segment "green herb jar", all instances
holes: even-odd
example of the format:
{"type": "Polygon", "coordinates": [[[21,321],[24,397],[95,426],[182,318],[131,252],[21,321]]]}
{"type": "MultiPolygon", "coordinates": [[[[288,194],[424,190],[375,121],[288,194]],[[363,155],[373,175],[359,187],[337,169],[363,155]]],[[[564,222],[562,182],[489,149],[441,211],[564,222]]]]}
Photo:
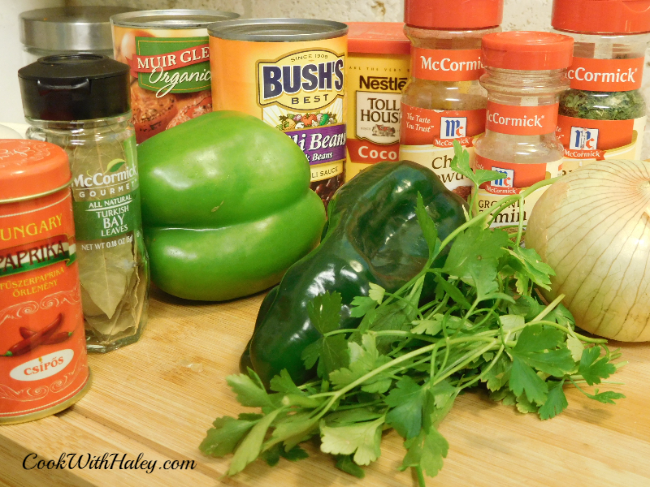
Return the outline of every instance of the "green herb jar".
{"type": "Polygon", "coordinates": [[[143,239],[135,135],[129,107],[128,66],[101,55],[81,54],[44,57],[20,70],[19,75],[25,115],[30,126],[27,138],[50,142],[62,147],[68,155],[73,176],[72,189],[76,239],[76,249],[80,275],[80,297],[83,307],[87,347],[89,352],[107,352],[138,340],[146,323],[149,281],[149,265],[143,239]]]}
{"type": "Polygon", "coordinates": [[[601,159],[640,159],[646,120],[646,104],[639,90],[641,86],[645,52],[650,36],[650,1],[606,0],[555,0],[552,23],[555,31],[574,37],[574,61],[568,73],[572,88],[562,95],[560,103],[557,135],[564,147],[565,157],[563,165],[563,173],[570,172],[579,167],[601,159]]]}

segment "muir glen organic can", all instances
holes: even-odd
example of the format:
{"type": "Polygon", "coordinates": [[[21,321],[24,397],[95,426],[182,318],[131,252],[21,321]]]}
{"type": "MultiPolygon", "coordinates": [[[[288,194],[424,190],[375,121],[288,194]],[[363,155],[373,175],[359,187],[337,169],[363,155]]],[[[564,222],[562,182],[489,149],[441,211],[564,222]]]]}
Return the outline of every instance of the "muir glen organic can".
{"type": "Polygon", "coordinates": [[[344,165],[346,157],[346,103],[345,80],[347,49],[347,25],[338,22],[308,19],[255,19],[219,22],[209,26],[211,59],[213,79],[212,88],[215,110],[234,110],[244,112],[259,118],[287,134],[306,154],[311,170],[311,187],[321,198],[326,205],[344,180],[344,165]]]}
{"type": "Polygon", "coordinates": [[[115,59],[129,65],[131,69],[131,103],[137,143],[140,143],[154,135],[200,115],[212,111],[210,59],[207,26],[212,23],[240,17],[235,13],[206,10],[172,9],[129,12],[111,16],[115,59]]]}
{"type": "Polygon", "coordinates": [[[76,255],[71,193],[69,187],[71,177],[66,152],[51,143],[26,140],[1,140],[0,145],[0,424],[25,422],[56,413],[78,401],[88,390],[90,383],[76,255]]]}

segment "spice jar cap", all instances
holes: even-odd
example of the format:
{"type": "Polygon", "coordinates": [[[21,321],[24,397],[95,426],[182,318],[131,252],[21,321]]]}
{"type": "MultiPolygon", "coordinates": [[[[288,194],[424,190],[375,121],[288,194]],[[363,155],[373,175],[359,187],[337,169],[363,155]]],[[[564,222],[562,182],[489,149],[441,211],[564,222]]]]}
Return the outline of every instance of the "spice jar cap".
{"type": "Polygon", "coordinates": [[[51,143],[32,140],[21,140],[5,139],[0,141],[0,201],[7,201],[25,199],[57,190],[67,185],[71,178],[67,155],[63,149],[51,143]]]}
{"type": "Polygon", "coordinates": [[[503,15],[503,0],[405,0],[405,23],[410,26],[428,29],[459,30],[479,29],[500,26],[503,15]]]}
{"type": "Polygon", "coordinates": [[[573,47],[574,41],[571,37],[559,34],[544,32],[513,31],[487,34],[482,39],[482,54],[481,59],[484,66],[488,67],[518,70],[549,70],[566,69],[571,65],[573,56],[573,47]]]}
{"type": "Polygon", "coordinates": [[[104,118],[121,115],[130,111],[129,69],[127,65],[104,56],[92,54],[74,54],[72,55],[56,55],[44,57],[18,71],[24,113],[27,118],[52,121],[77,121],[104,118]]]}
{"type": "Polygon", "coordinates": [[[348,50],[350,53],[408,55],[410,54],[410,41],[403,32],[404,24],[399,22],[346,22],[349,28],[348,35],[348,50]]]}
{"type": "Polygon", "coordinates": [[[650,32],[650,0],[555,0],[553,6],[552,25],[555,29],[582,33],[605,34],[629,34],[650,32]]]}

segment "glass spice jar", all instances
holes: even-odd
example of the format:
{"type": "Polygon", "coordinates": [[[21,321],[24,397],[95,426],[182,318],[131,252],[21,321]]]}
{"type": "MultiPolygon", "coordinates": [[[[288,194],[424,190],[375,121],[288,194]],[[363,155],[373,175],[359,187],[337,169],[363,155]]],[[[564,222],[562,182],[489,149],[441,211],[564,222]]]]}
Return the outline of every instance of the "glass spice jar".
{"type": "MultiPolygon", "coordinates": [[[[543,32],[506,32],[486,35],[483,39],[482,56],[486,72],[479,80],[488,93],[488,98],[485,134],[475,141],[475,168],[500,172],[505,176],[501,179],[482,184],[475,199],[481,212],[486,210],[508,195],[517,194],[537,182],[560,175],[563,156],[563,149],[555,134],[557,123],[559,95],[568,88],[567,69],[572,60],[573,39],[567,36],[543,32]]],[[[520,224],[520,208],[516,203],[496,217],[491,226],[498,227],[520,224]]],[[[543,192],[544,187],[531,195],[525,200],[524,218],[526,222],[535,203],[543,192]]]]}
{"type": "Polygon", "coordinates": [[[401,102],[402,117],[400,133],[400,159],[407,159],[433,169],[447,187],[466,199],[471,190],[471,182],[451,169],[450,164],[454,156],[453,139],[468,149],[471,163],[473,159],[472,138],[484,132],[485,125],[486,93],[478,81],[483,71],[481,67],[481,39],[486,34],[500,31],[503,9],[503,0],[405,0],[405,33],[412,43],[411,58],[411,79],[405,89],[401,102]]]}
{"type": "Polygon", "coordinates": [[[55,143],[67,152],[72,173],[72,191],[77,253],[88,352],[107,352],[138,340],[146,323],[149,281],[149,268],[142,230],[135,135],[131,120],[128,66],[103,56],[90,54],[47,56],[21,69],[19,74],[25,117],[30,126],[27,133],[28,138],[55,143]]]}
{"type": "Polygon", "coordinates": [[[650,36],[650,0],[554,0],[552,24],[556,32],[571,36],[575,41],[573,62],[568,72],[572,88],[561,95],[557,134],[564,147],[565,157],[562,172],[567,173],[585,164],[604,159],[639,159],[641,155],[643,136],[646,123],[646,105],[640,91],[644,66],[645,53],[650,36]]]}

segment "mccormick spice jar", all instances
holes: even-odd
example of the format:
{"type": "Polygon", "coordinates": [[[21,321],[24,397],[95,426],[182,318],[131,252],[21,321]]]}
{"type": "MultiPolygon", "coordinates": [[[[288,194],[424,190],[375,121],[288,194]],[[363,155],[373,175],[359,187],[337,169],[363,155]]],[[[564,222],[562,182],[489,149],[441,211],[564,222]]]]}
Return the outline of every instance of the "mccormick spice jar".
{"type": "Polygon", "coordinates": [[[160,132],[212,110],[211,83],[207,26],[212,23],[240,17],[235,13],[206,10],[171,9],[132,12],[111,16],[115,59],[129,65],[131,69],[131,91],[133,124],[136,130],[137,144],[160,132]]]}
{"type": "MultiPolygon", "coordinates": [[[[482,42],[482,57],[486,72],[479,80],[488,93],[488,98],[485,134],[475,141],[475,168],[501,172],[504,178],[482,184],[477,195],[479,210],[486,210],[506,196],[519,193],[536,182],[558,176],[562,167],[563,149],[555,134],[557,123],[559,94],[568,88],[567,70],[572,60],[573,39],[567,36],[544,32],[504,32],[486,35],[482,42]]],[[[513,205],[501,213],[492,223],[493,227],[518,225],[520,220],[520,209],[518,205],[513,205]]],[[[525,224],[536,202],[546,188],[543,188],[526,197],[523,218],[525,224]]]]}
{"type": "Polygon", "coordinates": [[[71,175],[66,152],[53,144],[27,140],[0,140],[0,424],[23,422],[41,418],[58,412],[77,402],[91,386],[87,362],[70,186],[71,175]]]}
{"type": "Polygon", "coordinates": [[[255,116],[284,132],[305,152],[311,168],[311,187],[327,205],[334,193],[344,182],[344,165],[346,157],[346,131],[345,118],[347,114],[345,84],[347,45],[347,25],[337,22],[308,19],[255,19],[220,22],[209,26],[212,73],[213,77],[212,92],[216,110],[236,110],[255,116]]]}
{"type": "Polygon", "coordinates": [[[346,181],[370,165],[382,161],[399,161],[400,110],[400,101],[402,92],[410,77],[410,42],[403,32],[404,25],[400,23],[378,22],[348,22],[349,29],[348,38],[348,69],[347,88],[350,98],[348,107],[346,181]]]}
{"type": "Polygon", "coordinates": [[[434,170],[447,188],[467,199],[471,190],[471,182],[451,169],[450,165],[454,155],[453,146],[454,139],[468,149],[471,164],[474,156],[472,138],[484,132],[485,122],[486,95],[478,80],[483,72],[481,65],[481,38],[486,34],[500,31],[499,25],[502,19],[503,0],[405,0],[405,32],[412,43],[411,55],[412,59],[411,78],[402,98],[402,116],[400,136],[400,158],[414,161],[434,170]]]}
{"type": "Polygon", "coordinates": [[[556,31],[573,37],[575,41],[573,63],[568,72],[572,88],[561,96],[557,134],[564,147],[565,159],[562,172],[566,173],[597,160],[610,159],[640,159],[646,119],[646,106],[639,89],[641,87],[645,53],[650,34],[650,0],[554,0],[552,24],[556,31]]]}
{"type": "Polygon", "coordinates": [[[82,298],[88,350],[95,352],[106,352],[138,340],[146,323],[149,279],[148,260],[143,240],[135,138],[129,108],[129,71],[127,66],[104,56],[82,54],[74,55],[48,56],[18,71],[25,115],[29,126],[27,138],[51,142],[63,148],[68,155],[73,178],[72,194],[82,298]]]}

